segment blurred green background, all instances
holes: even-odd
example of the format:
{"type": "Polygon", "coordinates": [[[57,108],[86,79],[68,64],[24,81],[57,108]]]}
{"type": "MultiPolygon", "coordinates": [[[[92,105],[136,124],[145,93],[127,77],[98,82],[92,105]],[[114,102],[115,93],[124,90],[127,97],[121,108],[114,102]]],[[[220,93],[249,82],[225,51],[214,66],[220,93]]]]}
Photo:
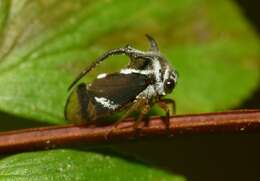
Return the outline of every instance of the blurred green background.
{"type": "MultiPolygon", "coordinates": [[[[173,97],[176,101],[177,107],[177,114],[220,111],[243,108],[260,108],[260,47],[258,34],[260,25],[258,8],[259,2],[241,0],[237,1],[227,0],[212,1],[208,0],[168,0],[154,1],[134,0],[129,2],[116,0],[79,0],[75,1],[39,0],[32,1],[26,0],[0,0],[0,127],[1,131],[66,123],[63,117],[63,108],[68,94],[67,87],[77,74],[100,54],[109,49],[123,46],[129,43],[134,47],[140,49],[147,49],[148,45],[144,35],[149,33],[158,41],[161,51],[178,71],[180,76],[177,87],[169,97],[173,97]]],[[[126,143],[105,148],[86,151],[87,147],[80,147],[82,151],[72,150],[60,150],[19,154],[4,158],[0,163],[0,179],[7,180],[26,180],[30,178],[37,180],[70,180],[74,178],[81,180],[102,180],[102,176],[112,181],[114,177],[120,180],[163,180],[193,180],[197,181],[208,180],[250,180],[259,178],[258,169],[260,147],[258,145],[259,133],[247,135],[211,135],[181,136],[166,140],[155,140],[126,143]],[[40,167],[35,169],[35,160],[40,167]],[[108,165],[106,169],[103,164],[108,165]]],[[[90,81],[97,73],[117,71],[127,63],[127,57],[113,57],[100,66],[83,81],[90,81]]],[[[155,113],[160,111],[153,109],[155,113]]]]}

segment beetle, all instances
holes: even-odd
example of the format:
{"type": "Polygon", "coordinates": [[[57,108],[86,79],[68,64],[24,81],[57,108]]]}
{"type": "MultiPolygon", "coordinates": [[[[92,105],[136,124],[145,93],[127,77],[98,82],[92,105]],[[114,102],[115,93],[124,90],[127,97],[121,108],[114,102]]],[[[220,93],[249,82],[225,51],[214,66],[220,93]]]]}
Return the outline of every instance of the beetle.
{"type": "Polygon", "coordinates": [[[102,118],[124,110],[125,112],[117,122],[121,121],[128,117],[133,111],[139,110],[139,114],[136,121],[136,125],[147,115],[150,109],[154,104],[158,104],[166,113],[165,119],[168,126],[169,122],[170,109],[168,105],[171,104],[174,111],[175,109],[175,100],[162,98],[167,94],[171,93],[175,86],[178,78],[178,75],[175,69],[171,67],[166,58],[160,53],[157,42],[149,35],[146,35],[150,45],[149,51],[142,51],[134,48],[129,45],[121,48],[111,49],[100,56],[91,64],[83,70],[69,86],[69,91],[75,86],[75,87],[68,97],[65,108],[65,119],[78,123],[96,122],[102,118]],[[118,72],[112,73],[104,73],[100,74],[90,83],[81,83],[76,86],[79,80],[87,74],[100,63],[113,55],[123,55],[121,54],[128,56],[130,60],[127,66],[118,72]]]}

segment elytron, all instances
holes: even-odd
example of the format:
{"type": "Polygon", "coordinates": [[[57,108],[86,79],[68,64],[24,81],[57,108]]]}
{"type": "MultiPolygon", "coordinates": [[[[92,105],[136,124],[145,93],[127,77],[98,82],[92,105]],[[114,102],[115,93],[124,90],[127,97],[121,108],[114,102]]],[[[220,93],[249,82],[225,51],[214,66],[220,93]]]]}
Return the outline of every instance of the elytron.
{"type": "Polygon", "coordinates": [[[146,35],[150,45],[149,51],[142,51],[134,48],[129,45],[121,48],[111,49],[100,56],[89,66],[82,71],[69,87],[69,91],[73,88],[67,100],[65,108],[65,117],[66,119],[75,123],[95,122],[113,114],[116,112],[124,111],[123,116],[117,121],[119,122],[125,119],[134,111],[138,111],[137,123],[146,116],[154,104],[158,104],[166,113],[166,118],[169,118],[170,112],[169,105],[170,103],[175,110],[175,105],[173,100],[164,98],[164,96],[172,92],[176,84],[178,78],[177,73],[164,56],[160,53],[157,42],[150,36],[146,35]],[[104,73],[100,74],[90,83],[80,83],[76,85],[82,77],[86,75],[100,63],[113,55],[125,55],[129,57],[129,64],[118,72],[112,73],[104,73]]]}

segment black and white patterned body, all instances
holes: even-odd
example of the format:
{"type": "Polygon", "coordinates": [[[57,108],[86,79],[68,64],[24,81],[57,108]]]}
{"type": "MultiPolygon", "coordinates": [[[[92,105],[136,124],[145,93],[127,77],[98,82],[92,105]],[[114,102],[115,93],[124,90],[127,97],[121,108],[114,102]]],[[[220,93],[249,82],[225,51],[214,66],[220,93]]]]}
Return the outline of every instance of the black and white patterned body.
{"type": "Polygon", "coordinates": [[[168,62],[160,53],[158,49],[157,44],[148,34],[147,37],[150,43],[150,50],[146,52],[141,51],[128,46],[121,48],[111,50],[107,52],[100,57],[80,74],[72,84],[70,88],[99,63],[111,55],[120,54],[126,54],[130,59],[130,61],[126,68],[122,69],[117,73],[107,73],[99,74],[93,82],[89,84],[81,83],[73,90],[67,101],[65,109],[65,118],[74,122],[82,122],[95,121],[107,116],[111,115],[114,113],[129,108],[122,120],[126,117],[134,110],[140,110],[141,115],[139,119],[140,119],[148,112],[151,105],[158,102],[160,106],[169,112],[169,111],[165,105],[170,101],[163,101],[162,97],[172,91],[177,81],[177,74],[175,70],[171,68],[168,62]]]}

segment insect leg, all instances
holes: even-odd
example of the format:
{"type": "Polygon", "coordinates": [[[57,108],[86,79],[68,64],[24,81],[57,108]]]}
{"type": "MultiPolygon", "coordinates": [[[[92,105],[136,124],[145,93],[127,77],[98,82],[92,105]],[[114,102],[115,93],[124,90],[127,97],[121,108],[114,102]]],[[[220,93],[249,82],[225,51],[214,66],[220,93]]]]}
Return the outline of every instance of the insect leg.
{"type": "MultiPolygon", "coordinates": [[[[113,128],[106,134],[106,138],[107,137],[117,128],[118,124],[124,120],[128,117],[129,117],[130,114],[135,111],[139,108],[146,104],[146,100],[144,99],[137,99],[135,103],[132,105],[130,107],[121,118],[114,123],[113,128]]],[[[137,120],[138,121],[140,121],[143,117],[144,116],[143,114],[141,118],[140,115],[137,120]]],[[[135,128],[136,126],[136,122],[134,126],[135,128]]]]}
{"type": "Polygon", "coordinates": [[[144,104],[144,99],[137,99],[135,103],[131,106],[130,107],[120,119],[114,124],[115,126],[116,127],[118,123],[122,122],[124,120],[128,117],[130,117],[128,116],[139,108],[144,104]]]}
{"type": "Polygon", "coordinates": [[[148,99],[142,99],[142,102],[140,106],[138,106],[142,108],[142,109],[134,125],[134,128],[137,129],[138,129],[138,126],[141,121],[146,117],[149,112],[151,107],[149,104],[148,99]]]}
{"type": "Polygon", "coordinates": [[[159,102],[162,102],[164,104],[172,106],[171,107],[171,115],[174,115],[176,112],[176,105],[174,100],[173,99],[169,99],[165,98],[163,99],[159,99],[159,102]]]}
{"type": "Polygon", "coordinates": [[[176,110],[176,108],[175,101],[171,99],[159,99],[158,101],[158,105],[166,112],[166,116],[162,118],[164,121],[166,125],[167,129],[169,129],[170,123],[169,124],[170,114],[170,110],[168,106],[170,103],[172,108],[172,113],[175,114],[176,110]]]}

